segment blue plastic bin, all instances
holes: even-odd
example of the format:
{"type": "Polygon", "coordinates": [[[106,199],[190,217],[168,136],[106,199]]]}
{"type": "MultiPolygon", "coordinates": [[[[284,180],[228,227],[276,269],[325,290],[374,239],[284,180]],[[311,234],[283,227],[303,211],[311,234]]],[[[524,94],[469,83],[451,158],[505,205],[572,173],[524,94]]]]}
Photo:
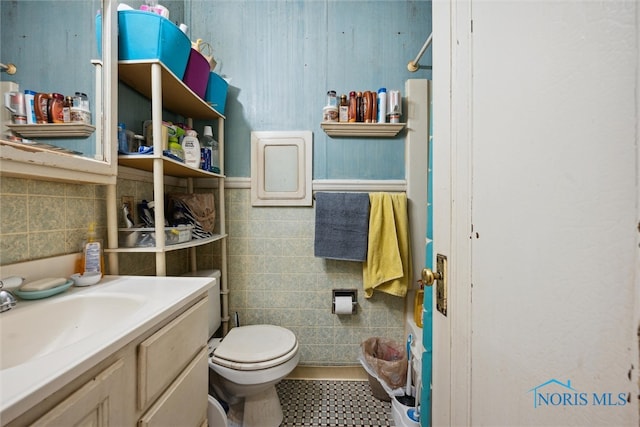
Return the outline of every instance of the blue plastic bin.
{"type": "Polygon", "coordinates": [[[224,115],[228,87],[228,83],[220,76],[214,72],[209,72],[209,79],[205,96],[205,101],[221,114],[224,115]]]}
{"type": "MultiPolygon", "coordinates": [[[[191,49],[191,43],[189,37],[185,34],[171,21],[157,14],[138,10],[118,11],[118,25],[119,29],[118,44],[118,60],[138,60],[159,59],[179,80],[183,79],[191,49]]],[[[96,31],[98,43],[98,53],[101,57],[101,16],[99,13],[96,17],[96,31]]]]}

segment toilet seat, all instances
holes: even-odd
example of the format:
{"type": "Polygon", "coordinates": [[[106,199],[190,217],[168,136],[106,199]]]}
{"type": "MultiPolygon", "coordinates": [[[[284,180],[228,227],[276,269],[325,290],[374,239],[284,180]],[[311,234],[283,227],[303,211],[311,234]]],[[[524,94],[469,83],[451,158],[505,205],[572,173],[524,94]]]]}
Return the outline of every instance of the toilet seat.
{"type": "Polygon", "coordinates": [[[249,325],[231,329],[221,342],[213,351],[210,362],[232,369],[246,371],[266,369],[279,365],[288,361],[297,353],[298,347],[296,336],[288,329],[273,325],[249,325]]]}

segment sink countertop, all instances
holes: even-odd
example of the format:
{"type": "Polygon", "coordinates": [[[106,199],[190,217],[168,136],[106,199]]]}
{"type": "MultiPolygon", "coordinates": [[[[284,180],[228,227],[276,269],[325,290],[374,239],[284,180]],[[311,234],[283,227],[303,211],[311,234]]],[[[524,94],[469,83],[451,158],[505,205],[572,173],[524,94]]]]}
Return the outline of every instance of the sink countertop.
{"type": "MultiPolygon", "coordinates": [[[[121,276],[105,276],[99,284],[87,287],[72,287],[64,293],[40,300],[20,300],[14,309],[0,314],[0,328],[3,328],[3,319],[22,310],[36,310],[38,305],[75,295],[90,295],[96,297],[102,295],[131,295],[144,298],[145,302],[129,316],[125,316],[106,328],[101,328],[85,338],[56,350],[33,358],[21,364],[0,370],[0,419],[4,425],[17,417],[72,380],[126,345],[134,339],[188,304],[198,296],[204,294],[212,285],[212,278],[188,277],[121,276]]],[[[39,319],[45,324],[47,319],[39,319]]]]}

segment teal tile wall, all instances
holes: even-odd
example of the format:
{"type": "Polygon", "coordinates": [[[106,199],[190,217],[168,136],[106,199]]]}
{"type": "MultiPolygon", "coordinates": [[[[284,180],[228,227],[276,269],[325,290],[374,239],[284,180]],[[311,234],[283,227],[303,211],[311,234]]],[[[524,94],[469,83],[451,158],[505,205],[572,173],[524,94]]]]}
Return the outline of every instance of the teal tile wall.
{"type": "Polygon", "coordinates": [[[93,221],[96,225],[99,236],[104,237],[106,222],[106,202],[105,187],[97,185],[83,185],[35,180],[0,177],[0,265],[9,264],[76,252],[80,251],[87,232],[88,226],[93,221]]]}
{"type": "MultiPolygon", "coordinates": [[[[269,323],[287,327],[296,333],[301,347],[301,365],[356,365],[360,342],[371,336],[383,336],[402,342],[404,331],[404,299],[377,293],[370,299],[364,299],[362,289],[362,263],[314,258],[313,247],[315,223],[315,211],[313,207],[251,207],[250,189],[226,189],[226,208],[228,239],[229,310],[231,314],[238,312],[241,324],[269,323]],[[339,316],[331,313],[332,288],[354,288],[358,290],[358,313],[351,316],[339,316]]],[[[219,244],[199,249],[199,268],[213,268],[219,264],[219,244]]]]}

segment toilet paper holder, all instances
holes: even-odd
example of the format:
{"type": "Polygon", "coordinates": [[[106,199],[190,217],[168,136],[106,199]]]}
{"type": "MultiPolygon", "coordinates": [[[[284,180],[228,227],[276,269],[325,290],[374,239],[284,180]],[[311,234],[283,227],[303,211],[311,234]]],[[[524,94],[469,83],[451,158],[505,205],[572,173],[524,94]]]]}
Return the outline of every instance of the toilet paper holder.
{"type": "MultiPolygon", "coordinates": [[[[336,298],[341,297],[350,297],[352,302],[352,309],[350,314],[355,314],[357,310],[357,289],[332,289],[332,314],[336,314],[336,298]]],[[[346,313],[338,313],[341,314],[348,314],[346,313]]]]}

